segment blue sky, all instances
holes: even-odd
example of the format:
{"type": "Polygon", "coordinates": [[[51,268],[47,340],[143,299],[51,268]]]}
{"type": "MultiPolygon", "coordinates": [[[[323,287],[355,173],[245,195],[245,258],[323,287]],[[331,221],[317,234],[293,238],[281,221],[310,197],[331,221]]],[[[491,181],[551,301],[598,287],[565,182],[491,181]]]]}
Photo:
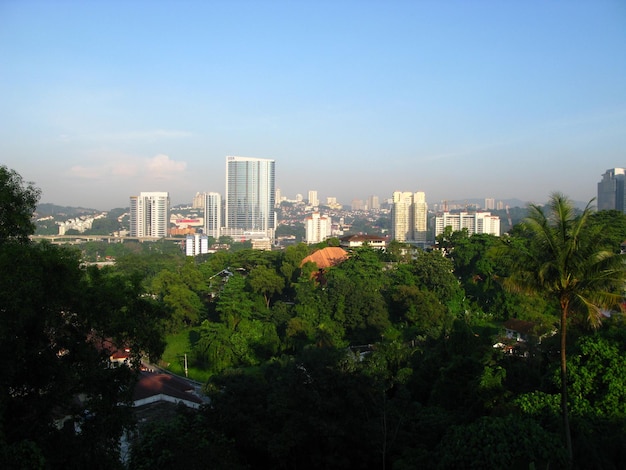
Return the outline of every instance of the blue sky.
{"type": "Polygon", "coordinates": [[[188,202],[197,191],[224,191],[225,158],[228,154],[276,159],[276,184],[288,198],[315,188],[321,198],[334,196],[344,203],[371,195],[387,198],[395,191],[425,191],[429,203],[487,197],[543,202],[553,190],[584,202],[596,196],[596,185],[605,169],[626,166],[626,1],[347,1],[59,1],[2,0],[0,12],[0,161],[42,189],[42,202],[107,209],[127,206],[129,196],[144,191],[170,191],[173,204],[188,202]]]}

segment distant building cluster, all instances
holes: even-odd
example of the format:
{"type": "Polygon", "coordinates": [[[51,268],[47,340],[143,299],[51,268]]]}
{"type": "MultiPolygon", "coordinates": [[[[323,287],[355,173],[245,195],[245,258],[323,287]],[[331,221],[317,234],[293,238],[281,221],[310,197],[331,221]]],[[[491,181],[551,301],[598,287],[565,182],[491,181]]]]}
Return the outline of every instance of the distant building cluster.
{"type": "Polygon", "coordinates": [[[75,230],[80,233],[84,232],[91,229],[94,221],[101,218],[104,218],[106,214],[105,213],[94,216],[82,216],[70,219],[66,221],[62,222],[57,222],[58,226],[58,235],[65,235],[68,230],[75,230]]]}
{"type": "MultiPolygon", "coordinates": [[[[275,161],[270,159],[226,156],[226,190],[224,196],[216,192],[197,193],[192,202],[192,208],[198,211],[187,219],[181,219],[179,214],[170,214],[170,198],[168,192],[143,192],[130,198],[130,236],[141,238],[161,238],[173,235],[186,235],[185,251],[190,257],[210,251],[208,242],[211,238],[217,241],[225,235],[236,241],[249,241],[255,249],[272,249],[278,224],[276,208],[287,202],[304,209],[298,209],[305,231],[304,241],[309,244],[320,243],[332,236],[342,239],[344,231],[350,229],[350,222],[345,224],[343,207],[335,197],[327,196],[323,205],[317,190],[308,190],[306,200],[301,193],[289,201],[275,185],[275,161]]],[[[483,208],[479,204],[456,201],[443,201],[430,212],[424,191],[395,191],[391,198],[381,201],[373,194],[365,199],[353,199],[349,207],[353,213],[379,211],[390,214],[390,231],[377,239],[367,239],[379,235],[359,234],[363,239],[348,241],[344,238],[342,243],[350,246],[364,241],[370,245],[385,246],[391,240],[422,246],[430,244],[449,227],[453,231],[467,230],[469,234],[482,234],[501,235],[500,217],[490,211],[506,209],[509,225],[511,224],[508,207],[493,198],[485,198],[483,208]]],[[[612,168],[605,171],[597,185],[597,210],[616,210],[626,213],[626,168],[612,168]]],[[[71,229],[83,232],[91,228],[94,217],[82,217],[59,223],[59,235],[71,229]]]]}
{"type": "Polygon", "coordinates": [[[130,236],[142,238],[162,238],[173,234],[182,235],[187,234],[186,251],[191,256],[208,251],[208,236],[218,239],[222,236],[229,236],[236,240],[250,240],[255,248],[270,249],[276,226],[275,199],[275,161],[268,159],[228,156],[226,160],[226,192],[224,202],[221,195],[215,192],[197,193],[191,206],[202,211],[202,236],[194,233],[198,220],[182,221],[176,224],[178,229],[170,229],[170,200],[168,192],[144,192],[130,198],[130,236]]]}

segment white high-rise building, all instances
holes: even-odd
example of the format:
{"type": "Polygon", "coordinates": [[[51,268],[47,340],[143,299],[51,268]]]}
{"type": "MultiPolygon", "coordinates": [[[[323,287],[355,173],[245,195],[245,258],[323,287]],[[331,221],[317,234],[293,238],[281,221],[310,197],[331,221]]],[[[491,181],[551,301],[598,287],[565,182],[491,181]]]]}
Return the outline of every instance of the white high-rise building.
{"type": "Polygon", "coordinates": [[[169,218],[170,200],[168,192],[141,192],[139,196],[130,196],[130,236],[135,237],[149,237],[160,238],[167,237],[169,233],[169,218]]]}
{"type": "Polygon", "coordinates": [[[323,241],[331,235],[332,224],[330,216],[320,215],[320,212],[315,212],[310,216],[306,217],[304,221],[306,233],[305,236],[307,244],[319,243],[323,241]]]}
{"type": "Polygon", "coordinates": [[[403,242],[411,240],[412,236],[411,223],[411,209],[413,193],[409,192],[394,191],[393,196],[392,223],[392,238],[398,241],[403,242]]]}
{"type": "Polygon", "coordinates": [[[226,190],[225,213],[225,226],[230,235],[236,232],[247,233],[265,233],[269,238],[273,239],[276,215],[274,210],[275,202],[275,161],[268,159],[228,156],[226,160],[226,190]]]}
{"type": "Polygon", "coordinates": [[[308,193],[308,204],[311,206],[315,207],[319,206],[318,192],[315,190],[309,190],[308,193]]]}
{"type": "Polygon", "coordinates": [[[485,198],[485,200],[484,209],[489,210],[494,210],[496,206],[495,205],[495,199],[493,198],[485,198]]]}
{"type": "Polygon", "coordinates": [[[217,240],[221,236],[222,218],[222,202],[221,195],[216,192],[204,193],[203,201],[204,213],[204,222],[203,231],[205,235],[210,236],[217,240]]]}
{"type": "Polygon", "coordinates": [[[424,243],[428,240],[428,206],[426,202],[425,192],[416,192],[413,196],[413,241],[424,243]]]}
{"type": "Polygon", "coordinates": [[[478,212],[472,213],[464,212],[456,213],[444,212],[436,216],[435,221],[435,237],[443,233],[446,227],[451,227],[453,232],[466,229],[470,235],[475,234],[488,234],[500,236],[500,217],[494,216],[489,212],[478,212]]]}
{"type": "Polygon", "coordinates": [[[428,238],[428,207],[424,192],[407,192],[395,191],[393,195],[392,224],[392,238],[401,242],[414,242],[425,243],[428,238]]]}

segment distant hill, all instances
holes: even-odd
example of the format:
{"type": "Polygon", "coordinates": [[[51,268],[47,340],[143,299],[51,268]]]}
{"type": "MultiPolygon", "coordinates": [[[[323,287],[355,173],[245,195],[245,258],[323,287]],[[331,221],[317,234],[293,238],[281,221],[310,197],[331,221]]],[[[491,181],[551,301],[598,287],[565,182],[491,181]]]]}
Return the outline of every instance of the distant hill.
{"type": "Polygon", "coordinates": [[[50,203],[42,203],[38,205],[37,204],[36,213],[39,216],[61,215],[71,217],[88,214],[92,214],[101,213],[99,210],[79,207],[61,206],[50,203]]]}

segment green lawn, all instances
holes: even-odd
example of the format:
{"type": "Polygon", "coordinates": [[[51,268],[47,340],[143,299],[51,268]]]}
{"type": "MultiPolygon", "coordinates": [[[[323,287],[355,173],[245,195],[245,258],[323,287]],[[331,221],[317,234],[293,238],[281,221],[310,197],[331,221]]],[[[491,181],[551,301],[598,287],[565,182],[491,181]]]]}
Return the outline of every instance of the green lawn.
{"type": "MultiPolygon", "coordinates": [[[[195,329],[191,328],[175,334],[167,335],[166,340],[167,344],[161,360],[160,366],[175,374],[185,376],[184,367],[184,355],[191,353],[191,346],[189,338],[190,334],[195,329]]],[[[211,375],[208,371],[194,367],[189,365],[188,370],[189,378],[202,382],[206,382],[211,375]]]]}

